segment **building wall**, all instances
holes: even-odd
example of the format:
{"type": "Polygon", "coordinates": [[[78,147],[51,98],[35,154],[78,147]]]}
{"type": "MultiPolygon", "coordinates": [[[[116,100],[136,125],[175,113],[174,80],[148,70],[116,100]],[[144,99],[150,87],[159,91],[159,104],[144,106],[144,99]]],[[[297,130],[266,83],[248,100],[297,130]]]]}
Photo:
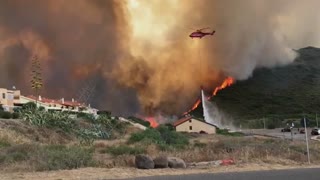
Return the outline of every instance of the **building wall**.
{"type": "Polygon", "coordinates": [[[2,88],[0,88],[0,103],[5,110],[8,111],[13,111],[14,106],[14,102],[19,101],[20,97],[20,91],[13,90],[9,90],[2,88]]]}
{"type": "Polygon", "coordinates": [[[195,119],[191,119],[177,126],[176,127],[176,131],[181,132],[192,132],[199,133],[200,131],[204,131],[208,133],[209,134],[216,134],[216,127],[205,123],[195,119]]]}

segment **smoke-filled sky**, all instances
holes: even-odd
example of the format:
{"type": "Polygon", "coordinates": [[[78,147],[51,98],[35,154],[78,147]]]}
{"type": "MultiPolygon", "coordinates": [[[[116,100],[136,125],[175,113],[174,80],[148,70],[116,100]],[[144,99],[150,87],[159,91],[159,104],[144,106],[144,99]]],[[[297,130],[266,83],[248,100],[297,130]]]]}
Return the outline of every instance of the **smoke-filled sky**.
{"type": "Polygon", "coordinates": [[[42,63],[44,84],[41,95],[54,98],[76,98],[87,82],[96,82],[96,90],[91,104],[101,109],[111,110],[114,114],[155,113],[174,114],[184,112],[196,100],[201,85],[212,90],[225,76],[231,76],[237,79],[247,79],[256,67],[271,67],[288,64],[293,61],[296,55],[292,49],[311,45],[316,46],[320,44],[320,13],[317,9],[320,5],[319,0],[223,0],[65,0],[0,0],[0,87],[10,87],[14,85],[25,95],[31,94],[30,83],[30,62],[33,55],[38,55],[42,63]],[[193,31],[205,27],[210,27],[216,30],[216,34],[199,40],[191,39],[187,36],[193,31]]]}

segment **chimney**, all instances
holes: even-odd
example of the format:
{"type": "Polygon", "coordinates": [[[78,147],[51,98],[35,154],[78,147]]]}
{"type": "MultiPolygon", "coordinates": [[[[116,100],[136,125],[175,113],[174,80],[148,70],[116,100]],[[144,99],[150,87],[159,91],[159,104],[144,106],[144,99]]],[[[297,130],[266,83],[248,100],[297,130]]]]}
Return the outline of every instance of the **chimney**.
{"type": "Polygon", "coordinates": [[[74,98],[72,98],[72,102],[74,102],[74,98]]]}
{"type": "Polygon", "coordinates": [[[38,100],[41,101],[42,99],[40,95],[39,94],[38,100]]]}
{"type": "Polygon", "coordinates": [[[64,103],[64,98],[61,99],[62,103],[63,105],[64,103]]]}

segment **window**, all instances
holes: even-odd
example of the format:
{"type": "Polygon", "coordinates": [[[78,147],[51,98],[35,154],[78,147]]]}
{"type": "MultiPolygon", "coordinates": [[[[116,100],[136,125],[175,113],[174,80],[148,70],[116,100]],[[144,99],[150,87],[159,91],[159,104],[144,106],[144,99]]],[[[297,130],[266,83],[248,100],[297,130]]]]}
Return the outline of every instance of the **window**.
{"type": "Polygon", "coordinates": [[[6,94],[4,92],[2,95],[3,100],[4,99],[6,99],[6,94]]]}
{"type": "Polygon", "coordinates": [[[189,126],[189,130],[192,130],[192,126],[189,126]]]}
{"type": "Polygon", "coordinates": [[[189,122],[192,123],[192,120],[190,118],[189,122]]]}

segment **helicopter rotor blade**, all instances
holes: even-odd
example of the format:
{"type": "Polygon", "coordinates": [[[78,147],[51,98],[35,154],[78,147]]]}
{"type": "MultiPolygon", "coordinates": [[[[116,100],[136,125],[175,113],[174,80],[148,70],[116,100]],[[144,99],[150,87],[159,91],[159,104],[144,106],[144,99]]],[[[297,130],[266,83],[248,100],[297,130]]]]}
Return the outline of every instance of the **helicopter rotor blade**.
{"type": "Polygon", "coordinates": [[[199,29],[201,32],[201,30],[210,29],[210,27],[206,27],[206,28],[199,29]]]}

